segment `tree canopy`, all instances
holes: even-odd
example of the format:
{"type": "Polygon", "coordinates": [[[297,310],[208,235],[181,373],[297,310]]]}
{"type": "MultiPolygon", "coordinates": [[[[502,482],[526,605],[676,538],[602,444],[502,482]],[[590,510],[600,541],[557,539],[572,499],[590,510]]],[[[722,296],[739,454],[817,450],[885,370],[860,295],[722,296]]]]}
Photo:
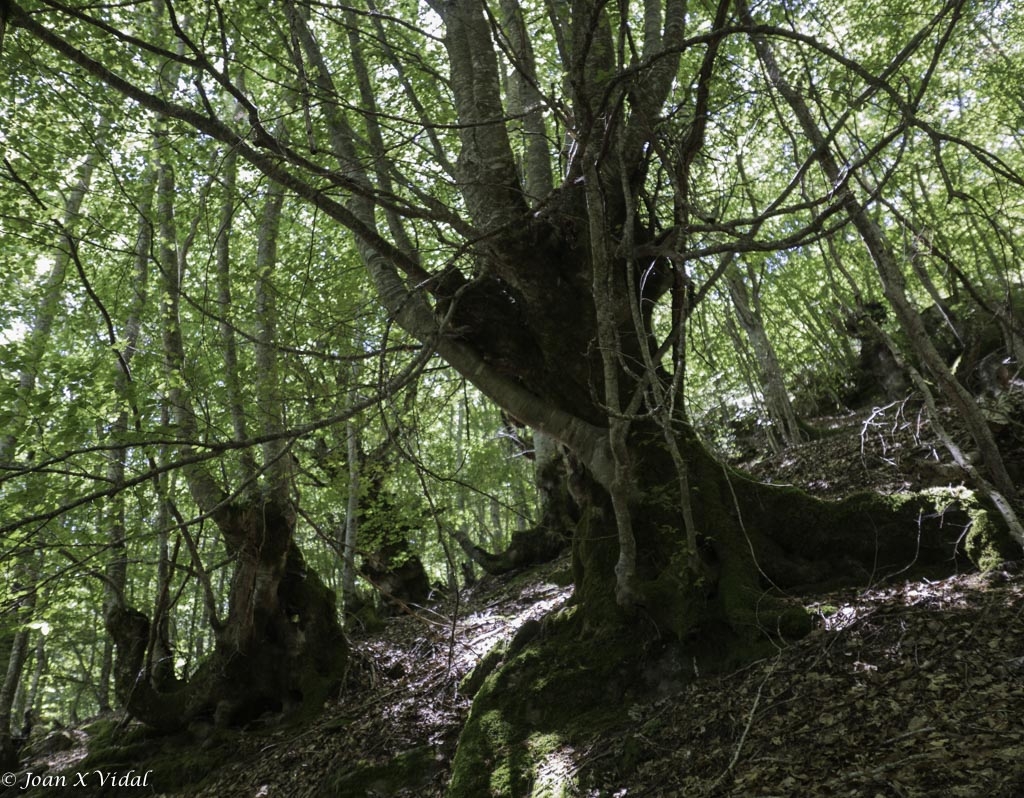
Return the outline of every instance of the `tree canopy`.
{"type": "Polygon", "coordinates": [[[808,418],[883,391],[917,390],[975,498],[964,510],[1022,541],[1020,482],[983,395],[1011,388],[1021,359],[1021,259],[1024,12],[1012,2],[687,2],[683,0],[454,0],[93,3],[7,0],[0,4],[0,181],[0,486],[5,656],[11,676],[0,694],[0,735],[23,706],[87,713],[119,703],[150,724],[173,729],[205,713],[233,725],[264,711],[313,710],[338,685],[347,655],[332,588],[355,607],[355,571],[401,605],[406,584],[381,579],[415,563],[417,591],[456,586],[466,549],[505,550],[514,531],[572,545],[578,631],[601,638],[647,627],[701,653],[710,638],[739,653],[768,626],[785,637],[806,629],[806,614],[762,592],[837,575],[852,560],[898,563],[925,501],[824,503],[748,481],[715,459],[738,446],[737,428],[755,424],[763,447],[792,445],[818,433],[808,418]],[[46,634],[50,694],[27,696],[31,642],[46,634]],[[894,530],[881,555],[845,528],[864,521],[894,530]],[[964,435],[943,429],[936,401],[954,408],[964,435]]]}

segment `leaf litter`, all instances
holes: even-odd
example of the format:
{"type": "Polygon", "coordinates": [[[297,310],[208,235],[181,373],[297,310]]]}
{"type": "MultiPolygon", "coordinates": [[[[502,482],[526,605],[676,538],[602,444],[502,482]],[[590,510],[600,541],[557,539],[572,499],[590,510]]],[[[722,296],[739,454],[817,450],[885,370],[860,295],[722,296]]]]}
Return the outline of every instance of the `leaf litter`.
{"type": "Polygon", "coordinates": [[[637,723],[592,750],[605,763],[589,773],[590,796],[852,796],[910,798],[945,796],[1020,798],[1024,791],[1024,580],[1014,563],[998,571],[817,596],[809,606],[819,612],[819,627],[804,639],[732,675],[698,680],[675,696],[643,707],[637,723]],[[615,772],[626,750],[637,763],[632,773],[615,772]]]}

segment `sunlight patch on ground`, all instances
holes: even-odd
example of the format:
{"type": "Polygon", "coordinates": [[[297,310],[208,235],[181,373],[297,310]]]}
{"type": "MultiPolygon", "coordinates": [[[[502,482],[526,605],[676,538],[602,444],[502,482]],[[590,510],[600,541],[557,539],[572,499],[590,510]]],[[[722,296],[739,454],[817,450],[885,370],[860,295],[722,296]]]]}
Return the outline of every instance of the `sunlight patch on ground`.
{"type": "Polygon", "coordinates": [[[807,610],[821,619],[822,628],[827,631],[836,632],[846,630],[887,606],[891,608],[897,606],[937,612],[964,608],[968,603],[966,589],[977,589],[985,584],[986,580],[997,579],[991,575],[977,574],[936,581],[912,581],[863,590],[853,601],[831,600],[827,599],[808,604],[807,610]]]}
{"type": "Polygon", "coordinates": [[[572,593],[572,587],[562,587],[549,582],[538,586],[539,591],[523,597],[521,604],[510,614],[507,605],[502,613],[491,607],[468,616],[460,622],[466,636],[465,643],[456,654],[458,666],[467,670],[472,667],[498,643],[511,637],[522,624],[531,619],[539,619],[564,604],[572,593]]]}
{"type": "Polygon", "coordinates": [[[545,757],[538,769],[536,778],[531,793],[531,798],[565,798],[579,794],[577,777],[578,767],[576,763],[575,750],[567,745],[553,751],[545,757]]]}
{"type": "Polygon", "coordinates": [[[855,623],[858,617],[858,608],[854,605],[844,605],[838,608],[830,605],[817,603],[807,607],[811,612],[822,618],[824,629],[828,631],[839,631],[855,623]]]}

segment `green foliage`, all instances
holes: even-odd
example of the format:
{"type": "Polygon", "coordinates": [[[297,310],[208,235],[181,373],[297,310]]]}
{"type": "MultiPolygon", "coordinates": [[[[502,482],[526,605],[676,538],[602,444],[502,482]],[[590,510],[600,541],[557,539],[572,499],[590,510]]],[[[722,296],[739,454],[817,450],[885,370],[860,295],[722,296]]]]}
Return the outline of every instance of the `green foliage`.
{"type": "MultiPolygon", "coordinates": [[[[265,490],[262,422],[269,414],[281,421],[308,563],[336,587],[349,476],[345,423],[356,417],[364,451],[389,450],[376,493],[373,467],[364,472],[362,548],[382,546],[393,533],[407,540],[435,579],[454,577],[447,528],[469,529],[487,549],[504,549],[512,532],[537,520],[529,435],[436,359],[418,360],[423,345],[374,299],[361,223],[339,222],[335,205],[370,195],[382,239],[438,282],[457,268],[471,281],[484,278],[488,232],[473,229],[467,187],[456,167],[478,125],[462,125],[442,22],[429,5],[403,0],[377,14],[372,5],[302,4],[335,86],[330,90],[283,10],[241,0],[217,4],[186,2],[143,14],[135,4],[32,8],[30,18],[84,56],[68,60],[26,22],[8,28],[0,61],[0,135],[4,150],[0,223],[0,563],[40,555],[35,623],[48,625],[46,669],[35,706],[49,715],[90,714],[104,704],[102,612],[113,564],[127,561],[126,599],[148,611],[164,605],[178,675],[190,674],[213,642],[209,613],[225,616],[232,561],[189,485],[190,468],[201,461],[233,500],[265,490]],[[272,274],[261,272],[259,226],[270,179],[287,185],[272,274]],[[271,408],[261,393],[257,348],[267,315],[254,287],[262,280],[278,314],[270,342],[278,369],[271,408]],[[168,312],[175,299],[184,364],[172,370],[168,312]],[[160,207],[155,183],[164,166],[174,173],[171,207],[160,207]],[[174,420],[182,391],[195,405],[194,431],[174,420]],[[174,299],[162,287],[172,271],[182,283],[174,299]],[[353,151],[334,151],[340,132],[349,134],[353,151]]],[[[645,119],[643,164],[635,164],[634,226],[655,241],[681,228],[675,261],[703,298],[687,321],[685,397],[696,428],[722,452],[740,454],[744,436],[766,446],[774,427],[755,357],[719,278],[723,254],[731,253],[757,308],[799,413],[810,415],[842,407],[852,391],[859,344],[846,324],[865,303],[886,301],[874,265],[835,204],[840,191],[815,163],[815,145],[767,78],[750,37],[735,25],[723,38],[708,80],[699,77],[713,21],[702,7],[688,12],[688,36],[665,102],[645,119]],[[701,148],[678,153],[690,133],[704,92],[707,126],[701,148]]],[[[892,240],[916,308],[984,286],[995,304],[1023,281],[1024,157],[1021,146],[1024,10],[1008,3],[963,7],[954,18],[937,3],[801,2],[760,8],[785,76],[813,108],[850,182],[892,240]]],[[[576,40],[561,4],[521,3],[539,106],[497,123],[511,103],[520,59],[504,35],[493,49],[503,75],[495,124],[503,129],[520,173],[528,167],[530,135],[540,135],[559,180],[570,174],[588,135],[571,74],[576,40]]],[[[602,18],[609,31],[621,23],[620,53],[605,53],[598,78],[621,103],[601,119],[640,117],[641,71],[667,58],[626,55],[643,41],[641,4],[626,4],[621,19],[602,18]]],[[[671,307],[661,299],[651,311],[662,338],[672,329],[671,307]]],[[[1002,556],[977,519],[978,560],[1002,556]]],[[[529,211],[553,214],[567,185],[529,211]]],[[[413,271],[406,284],[417,292],[434,287],[413,271]]],[[[0,610],[19,600],[4,580],[0,610]]],[[[572,363],[543,364],[556,380],[572,363]]],[[[510,365],[492,357],[487,365],[500,373],[510,365]]],[[[608,240],[625,247],[621,225],[608,240]]]]}

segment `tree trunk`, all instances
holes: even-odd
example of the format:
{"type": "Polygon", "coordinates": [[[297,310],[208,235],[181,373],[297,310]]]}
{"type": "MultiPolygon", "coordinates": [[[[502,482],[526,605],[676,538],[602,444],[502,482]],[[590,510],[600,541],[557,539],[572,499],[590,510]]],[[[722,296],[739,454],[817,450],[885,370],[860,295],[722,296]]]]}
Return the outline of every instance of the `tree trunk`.
{"type": "Polygon", "coordinates": [[[353,419],[346,423],[346,445],[348,465],[348,490],[342,546],[342,587],[343,605],[347,613],[356,604],[356,571],[355,556],[359,533],[359,511],[361,486],[360,471],[362,458],[358,427],[353,419]]]}
{"type": "MultiPolygon", "coordinates": [[[[238,441],[248,439],[248,421],[241,384],[231,281],[231,243],[235,213],[235,191],[238,167],[237,152],[232,148],[225,154],[223,169],[223,184],[224,196],[221,204],[220,227],[216,240],[216,270],[217,300],[219,307],[219,327],[224,365],[224,377],[226,401],[232,422],[233,434],[238,441]]],[[[242,481],[250,492],[254,489],[258,476],[258,469],[251,449],[245,448],[238,454],[242,481]]]]}
{"type": "Polygon", "coordinates": [[[457,527],[451,529],[450,533],[470,559],[477,564],[488,574],[497,575],[551,561],[563,552],[570,543],[565,530],[559,531],[543,524],[530,529],[513,531],[509,545],[503,550],[496,553],[490,552],[472,541],[465,529],[457,527]]]}
{"type": "Polygon", "coordinates": [[[30,632],[29,628],[21,628],[15,634],[9,653],[8,665],[0,691],[0,766],[6,771],[16,771],[19,765],[18,750],[14,740],[12,725],[12,712],[15,696],[21,676],[21,672],[28,655],[30,632]]]}
{"type": "Polygon", "coordinates": [[[12,731],[12,714],[15,703],[15,698],[21,682],[24,665],[29,655],[32,630],[29,626],[36,607],[36,584],[39,576],[32,555],[24,555],[15,562],[12,586],[16,599],[12,615],[16,625],[11,642],[6,667],[0,687],[0,766],[8,771],[18,770],[18,758],[12,731]]]}
{"type": "MultiPolygon", "coordinates": [[[[12,409],[5,428],[0,434],[0,466],[15,461],[17,447],[31,437],[26,426],[31,418],[30,401],[36,389],[38,371],[50,340],[51,333],[60,311],[65,279],[75,245],[74,230],[78,223],[80,210],[90,186],[94,169],[100,157],[100,149],[109,128],[109,122],[101,118],[95,136],[95,145],[77,171],[75,183],[68,194],[62,219],[54,222],[58,240],[54,249],[53,264],[44,281],[42,299],[34,315],[23,353],[24,366],[19,372],[12,409]]],[[[16,626],[7,654],[6,667],[0,687],[0,765],[5,770],[16,770],[18,763],[12,737],[12,710],[29,650],[30,630],[27,625],[31,620],[36,601],[36,579],[40,576],[33,541],[24,541],[14,550],[10,576],[16,594],[20,592],[13,614],[16,626]]]]}
{"type": "Polygon", "coordinates": [[[22,735],[26,736],[33,726],[42,678],[47,669],[46,643],[47,635],[40,633],[37,638],[32,675],[28,688],[25,692],[24,704],[19,706],[21,712],[22,726],[22,735]]]}
{"type": "MultiPolygon", "coordinates": [[[[170,649],[165,628],[166,602],[158,596],[156,630],[148,617],[120,602],[107,613],[107,628],[119,647],[114,677],[116,694],[134,716],[156,728],[177,729],[196,718],[211,717],[220,725],[245,724],[267,712],[305,713],[316,711],[341,680],[347,652],[332,594],[307,566],[294,539],[297,513],[292,492],[292,462],[283,430],[283,406],[276,363],[276,314],[271,283],[276,262],[276,236],[284,194],[277,185],[266,196],[257,244],[256,419],[264,438],[261,486],[244,483],[233,501],[201,462],[184,468],[190,493],[200,512],[214,521],[234,564],[227,596],[227,619],[218,620],[210,583],[193,544],[189,543],[203,586],[216,636],[216,647],[186,684],[157,676],[170,649]]],[[[166,161],[158,166],[157,200],[158,256],[163,288],[163,340],[169,388],[167,402],[171,417],[186,442],[201,439],[186,376],[186,356],[180,314],[184,278],[187,270],[186,251],[178,242],[174,214],[175,178],[166,161]]],[[[178,447],[186,459],[195,453],[190,443],[178,447]]],[[[187,525],[178,521],[181,534],[189,541],[187,525]]],[[[162,506],[171,510],[169,489],[162,506]]]]}
{"type": "Polygon", "coordinates": [[[562,553],[570,545],[578,515],[576,506],[568,490],[566,469],[557,442],[550,436],[536,430],[533,435],[534,447],[535,482],[539,508],[539,519],[534,527],[514,530],[508,547],[499,552],[489,552],[471,540],[465,528],[461,527],[452,528],[450,533],[466,554],[488,574],[496,575],[550,561],[562,553]]]}
{"type": "Polygon", "coordinates": [[[172,692],[160,692],[146,678],[145,661],[150,634],[150,622],[143,614],[129,608],[115,608],[108,618],[108,628],[119,646],[115,670],[115,688],[118,698],[131,714],[152,727],[173,732],[198,719],[212,720],[221,726],[244,725],[267,713],[304,716],[316,711],[337,688],[346,664],[347,646],[337,621],[333,594],[308,567],[296,545],[285,542],[290,536],[286,520],[267,507],[232,510],[232,538],[244,547],[228,599],[234,612],[215,648],[192,677],[172,692]],[[259,606],[251,606],[250,592],[255,588],[260,595],[259,606]],[[256,545],[265,539],[270,545],[256,545]]]}
{"type": "MultiPolygon", "coordinates": [[[[258,120],[288,113],[285,103],[262,109],[263,92],[238,93],[253,103],[245,119],[212,119],[215,110],[162,101],[85,55],[75,61],[152,111],[168,113],[229,145],[268,175],[353,232],[357,251],[389,316],[516,418],[561,442],[575,457],[569,484],[579,511],[574,547],[579,617],[587,629],[634,633],[636,613],[646,611],[679,639],[736,634],[759,609],[762,552],[776,547],[780,562],[788,550],[773,543],[769,530],[784,534],[766,515],[781,495],[816,519],[790,518],[791,526],[811,538],[834,511],[789,493],[744,486],[708,457],[691,433],[682,412],[683,344],[689,302],[707,293],[711,280],[695,291],[688,273],[691,247],[716,251],[758,243],[744,240],[749,221],[707,222],[691,184],[715,107],[720,49],[730,38],[732,1],[718,0],[695,41],[686,42],[691,15],[684,0],[649,1],[636,16],[595,0],[550,4],[557,100],[545,99],[547,113],[534,114],[527,85],[543,94],[546,82],[531,74],[529,47],[513,30],[522,14],[514,0],[498,4],[509,34],[478,0],[437,0],[429,3],[442,22],[444,51],[428,61],[432,75],[439,71],[451,103],[433,119],[399,68],[395,72],[411,111],[424,117],[424,143],[458,136],[458,163],[440,157],[439,188],[393,179],[408,174],[381,134],[370,54],[387,63],[397,52],[359,29],[385,22],[354,20],[347,32],[356,87],[350,94],[334,83],[333,54],[321,51],[318,26],[306,23],[311,7],[285,2],[288,39],[309,65],[299,94],[316,95],[317,122],[330,146],[297,148],[280,131],[272,135],[258,120]],[[567,131],[558,188],[538,198],[546,179],[537,159],[551,119],[567,131]],[[511,84],[523,100],[521,119],[511,120],[502,88],[502,59],[518,73],[511,84]],[[658,342],[654,311],[666,296],[671,333],[658,342]],[[433,228],[437,247],[422,258],[412,242],[433,228]],[[516,125],[524,132],[521,149],[512,144],[516,125]]],[[[225,506],[225,495],[208,475],[190,465],[188,475],[196,502],[230,537],[229,515],[263,508],[225,506]]],[[[19,26],[68,57],[79,53],[35,16],[16,10],[19,26]]],[[[257,546],[252,586],[280,571],[280,545],[267,563],[257,546]]],[[[180,391],[171,393],[183,437],[199,439],[180,391]]],[[[212,59],[190,62],[211,86],[228,80],[212,59]]],[[[291,510],[275,491],[267,506],[288,525],[291,510]]],[[[168,329],[166,340],[182,372],[180,331],[168,329]]],[[[809,127],[804,135],[820,154],[828,150],[809,127]]],[[[387,123],[401,130],[401,114],[387,123]]],[[[842,191],[837,170],[828,175],[842,191]]]]}
{"type": "Polygon", "coordinates": [[[787,391],[775,350],[766,332],[755,293],[753,297],[736,263],[732,263],[726,270],[725,278],[738,321],[746,336],[757,363],[757,373],[767,408],[773,424],[779,431],[786,444],[791,445],[801,442],[804,437],[787,391]]]}
{"type": "MultiPolygon", "coordinates": [[[[105,638],[101,658],[101,662],[96,693],[97,706],[101,714],[109,712],[112,708],[110,687],[114,666],[114,642],[108,633],[105,638]]],[[[106,625],[106,610],[104,610],[104,628],[106,625]]]]}

